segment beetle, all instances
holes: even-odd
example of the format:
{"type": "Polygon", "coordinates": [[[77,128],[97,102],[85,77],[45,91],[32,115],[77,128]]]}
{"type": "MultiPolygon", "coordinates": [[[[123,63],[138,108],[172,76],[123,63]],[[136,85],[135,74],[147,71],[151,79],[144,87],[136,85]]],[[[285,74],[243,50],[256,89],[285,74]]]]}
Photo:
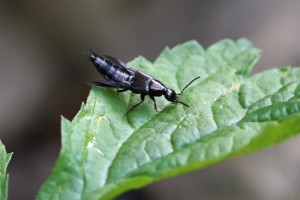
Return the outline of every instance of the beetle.
{"type": "Polygon", "coordinates": [[[105,55],[98,55],[91,51],[87,56],[96,68],[100,74],[100,79],[91,81],[92,85],[110,88],[115,88],[119,92],[124,92],[128,90],[136,94],[140,94],[141,101],[133,106],[127,111],[126,115],[139,105],[144,101],[146,94],[150,97],[154,103],[154,109],[158,112],[156,104],[155,97],[163,96],[169,101],[176,104],[179,103],[187,107],[189,107],[187,104],[179,100],[178,96],[182,94],[187,87],[196,80],[200,78],[199,76],[195,78],[186,85],[178,95],[173,89],[166,87],[163,83],[149,75],[140,71],[135,70],[129,67],[123,62],[111,56],[105,55]]]}

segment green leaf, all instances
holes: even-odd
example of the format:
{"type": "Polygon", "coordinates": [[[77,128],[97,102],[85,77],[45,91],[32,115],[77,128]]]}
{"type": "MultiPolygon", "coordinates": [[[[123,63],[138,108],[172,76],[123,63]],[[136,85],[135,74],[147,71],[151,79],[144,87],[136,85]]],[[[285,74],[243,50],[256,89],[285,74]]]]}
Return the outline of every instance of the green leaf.
{"type": "Polygon", "coordinates": [[[180,96],[180,100],[189,104],[189,109],[180,105],[174,106],[163,98],[157,98],[157,103],[160,113],[155,112],[152,101],[147,98],[144,103],[127,116],[124,115],[130,107],[139,101],[139,96],[131,93],[118,93],[114,90],[101,88],[92,88],[86,104],[82,106],[79,112],[72,122],[62,118],[62,147],[60,155],[52,173],[39,192],[38,199],[110,199],[127,190],[138,188],[164,178],[175,176],[211,165],[234,156],[254,151],[277,143],[299,133],[300,129],[300,69],[288,67],[266,71],[253,76],[249,77],[252,68],[259,58],[260,52],[247,39],[241,39],[236,42],[229,40],[223,40],[205,50],[196,42],[192,41],[179,45],[172,49],[166,48],[153,64],[140,56],[128,64],[133,67],[152,75],[177,91],[181,89],[191,80],[197,76],[202,76],[180,96]]]}
{"type": "Polygon", "coordinates": [[[7,154],[6,149],[5,151],[5,146],[0,142],[0,200],[6,200],[8,196],[7,197],[8,191],[8,176],[6,173],[7,166],[11,158],[11,154],[7,154]]]}

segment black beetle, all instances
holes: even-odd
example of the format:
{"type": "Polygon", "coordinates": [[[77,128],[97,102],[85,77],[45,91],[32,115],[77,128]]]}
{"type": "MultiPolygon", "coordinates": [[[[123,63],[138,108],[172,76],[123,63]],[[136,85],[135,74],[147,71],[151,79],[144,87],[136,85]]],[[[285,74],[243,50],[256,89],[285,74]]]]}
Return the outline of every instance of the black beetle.
{"type": "Polygon", "coordinates": [[[178,97],[191,83],[200,78],[201,77],[197,77],[188,83],[178,95],[173,89],[167,88],[164,84],[150,76],[142,72],[129,68],[126,64],[119,60],[113,57],[105,55],[98,55],[94,52],[90,52],[88,56],[89,60],[94,64],[101,76],[99,80],[94,80],[90,82],[93,85],[111,88],[116,88],[118,92],[123,92],[129,90],[136,94],[141,94],[141,101],[137,104],[132,107],[127,111],[126,115],[139,105],[144,101],[146,94],[150,97],[154,103],[154,107],[157,112],[156,102],[154,97],[163,95],[169,101],[176,104],[180,103],[185,106],[189,107],[186,103],[179,101],[178,97]]]}

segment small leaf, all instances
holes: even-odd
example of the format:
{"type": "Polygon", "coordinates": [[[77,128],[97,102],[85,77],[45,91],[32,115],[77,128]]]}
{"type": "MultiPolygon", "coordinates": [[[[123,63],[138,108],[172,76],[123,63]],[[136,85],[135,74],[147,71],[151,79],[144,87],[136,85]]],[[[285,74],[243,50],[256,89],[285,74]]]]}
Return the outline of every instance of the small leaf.
{"type": "Polygon", "coordinates": [[[154,110],[152,101],[148,99],[140,106],[125,117],[126,112],[131,106],[140,101],[139,96],[131,93],[118,93],[114,90],[101,88],[92,88],[86,104],[82,106],[79,112],[72,122],[62,118],[62,147],[60,155],[52,173],[39,192],[38,199],[110,199],[127,190],[140,187],[161,179],[181,174],[208,166],[229,158],[257,150],[277,143],[299,133],[300,129],[300,69],[288,67],[266,71],[253,76],[249,77],[252,68],[259,58],[260,52],[247,39],[241,39],[236,42],[229,40],[223,40],[205,50],[196,42],[192,41],[179,45],[172,49],[166,48],[153,64],[141,57],[136,58],[128,65],[149,74],[179,92],[188,82],[197,76],[202,77],[194,83],[180,96],[180,100],[191,106],[187,108],[180,105],[174,106],[163,98],[157,98],[159,113],[154,110]]]}
{"type": "Polygon", "coordinates": [[[7,154],[6,149],[5,151],[5,146],[0,142],[0,199],[2,200],[6,200],[8,196],[8,176],[6,173],[7,166],[11,158],[11,154],[7,154]]]}

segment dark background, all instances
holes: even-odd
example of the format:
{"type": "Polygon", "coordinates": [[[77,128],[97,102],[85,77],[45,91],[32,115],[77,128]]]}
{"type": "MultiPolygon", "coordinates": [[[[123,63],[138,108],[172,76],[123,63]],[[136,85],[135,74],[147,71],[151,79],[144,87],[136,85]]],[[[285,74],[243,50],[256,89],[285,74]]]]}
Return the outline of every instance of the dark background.
{"type": "MultiPolygon", "coordinates": [[[[91,0],[79,1],[70,0],[58,1],[33,1],[0,0],[0,137],[9,152],[15,152],[7,170],[10,174],[9,191],[9,199],[33,199],[42,183],[50,173],[60,150],[60,115],[72,119],[79,109],[82,101],[86,100],[90,87],[84,82],[97,77],[97,73],[83,54],[90,47],[101,53],[112,55],[128,62],[141,54],[152,62],[166,46],[172,47],[179,43],[194,39],[206,47],[224,38],[236,39],[246,37],[262,50],[262,57],[254,71],[258,72],[270,68],[289,65],[300,66],[300,46],[299,42],[300,30],[300,0],[252,0],[244,1],[190,0],[180,1],[163,0],[159,1],[147,0],[142,1],[138,0],[124,1],[109,0],[95,1],[91,0]]],[[[175,178],[156,183],[137,191],[133,191],[123,195],[121,199],[191,199],[198,199],[283,200],[300,199],[300,153],[300,138],[298,137],[275,147],[253,154],[229,160],[215,166],[175,178]]]]}

